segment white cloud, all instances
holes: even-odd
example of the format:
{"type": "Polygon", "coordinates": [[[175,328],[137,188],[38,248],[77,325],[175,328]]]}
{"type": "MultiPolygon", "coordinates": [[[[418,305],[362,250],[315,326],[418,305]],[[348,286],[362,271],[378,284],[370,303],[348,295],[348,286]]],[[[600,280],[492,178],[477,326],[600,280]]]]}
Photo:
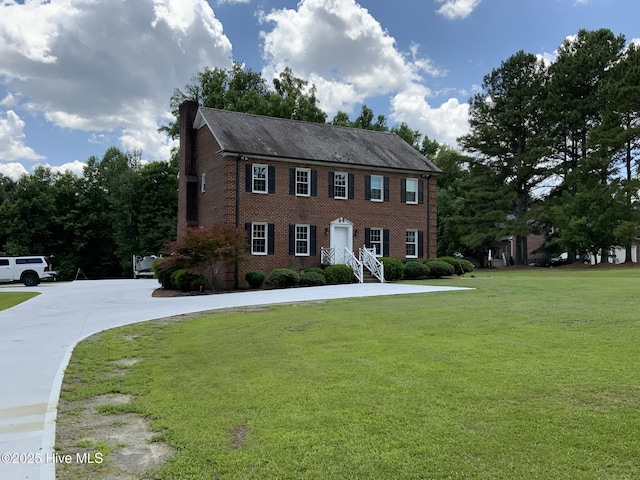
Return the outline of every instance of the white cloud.
{"type": "Polygon", "coordinates": [[[82,177],[84,168],[86,165],[86,163],[76,160],[74,162],[70,162],[59,166],[51,166],[47,164],[43,165],[44,166],[50,168],[52,172],[56,172],[63,173],[68,172],[78,177],[82,177]]]}
{"type": "Polygon", "coordinates": [[[271,31],[261,33],[264,44],[264,56],[268,63],[263,72],[264,78],[272,78],[288,66],[297,75],[316,85],[320,107],[331,116],[339,110],[350,112],[354,105],[368,98],[400,91],[422,80],[421,74],[436,75],[444,74],[430,60],[418,57],[418,44],[412,44],[410,53],[399,52],[395,40],[368,11],[352,0],[302,0],[296,9],[283,9],[261,14],[261,23],[275,25],[271,31]]]}
{"type": "Polygon", "coordinates": [[[156,130],[165,121],[174,88],[182,88],[204,65],[227,67],[231,66],[231,45],[207,0],[138,0],[129,2],[102,0],[70,0],[30,1],[20,4],[12,0],[2,0],[0,6],[0,80],[4,82],[10,94],[25,99],[24,108],[58,127],[91,132],[125,132],[120,142],[131,143],[131,138],[137,138],[146,155],[164,155],[167,151],[167,140],[161,135],[147,134],[144,129],[156,130]]]}
{"type": "Polygon", "coordinates": [[[27,171],[21,163],[13,162],[9,163],[0,163],[0,174],[1,174],[14,180],[18,180],[21,176],[28,173],[27,171]]]}
{"type": "Polygon", "coordinates": [[[0,162],[19,160],[37,160],[45,158],[38,154],[31,148],[25,145],[24,122],[13,110],[7,110],[4,115],[0,114],[0,162]]]}
{"type": "Polygon", "coordinates": [[[450,20],[468,17],[481,2],[481,0],[437,0],[437,2],[443,4],[437,11],[437,13],[450,20]]]}
{"type": "Polygon", "coordinates": [[[438,107],[434,108],[426,100],[429,94],[428,89],[416,84],[413,89],[408,89],[394,96],[392,100],[392,116],[395,121],[407,123],[411,128],[419,130],[423,134],[427,135],[431,140],[435,140],[441,143],[445,143],[453,147],[457,147],[457,138],[469,132],[468,115],[468,104],[459,102],[456,98],[451,98],[438,107]]]}

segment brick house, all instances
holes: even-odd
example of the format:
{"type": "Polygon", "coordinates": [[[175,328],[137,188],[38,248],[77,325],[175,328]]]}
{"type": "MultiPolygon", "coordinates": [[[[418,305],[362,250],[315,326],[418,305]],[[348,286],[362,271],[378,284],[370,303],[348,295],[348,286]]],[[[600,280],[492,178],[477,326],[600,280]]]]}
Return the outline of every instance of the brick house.
{"type": "Polygon", "coordinates": [[[224,288],[245,287],[244,276],[247,271],[261,270],[267,273],[276,268],[290,268],[298,271],[333,263],[349,263],[356,271],[362,248],[366,247],[365,255],[423,259],[436,256],[436,175],[440,170],[395,134],[253,115],[201,107],[196,102],[186,101],[180,107],[180,154],[178,232],[189,226],[203,226],[225,222],[247,231],[248,259],[224,273],[224,288]]]}

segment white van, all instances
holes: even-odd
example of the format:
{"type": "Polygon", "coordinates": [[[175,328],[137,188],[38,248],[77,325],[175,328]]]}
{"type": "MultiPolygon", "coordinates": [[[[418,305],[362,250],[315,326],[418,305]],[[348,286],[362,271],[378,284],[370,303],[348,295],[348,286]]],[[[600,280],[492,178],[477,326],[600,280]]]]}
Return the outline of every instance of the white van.
{"type": "Polygon", "coordinates": [[[42,280],[55,280],[57,273],[53,270],[49,258],[44,256],[20,256],[16,257],[0,257],[0,282],[22,282],[26,286],[37,286],[42,280]]]}

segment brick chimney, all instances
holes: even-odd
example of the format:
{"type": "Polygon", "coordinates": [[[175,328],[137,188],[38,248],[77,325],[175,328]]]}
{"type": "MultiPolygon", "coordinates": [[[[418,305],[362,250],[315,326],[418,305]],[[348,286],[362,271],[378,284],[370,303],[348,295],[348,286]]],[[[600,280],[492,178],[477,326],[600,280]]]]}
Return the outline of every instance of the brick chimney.
{"type": "Polygon", "coordinates": [[[197,174],[196,131],[193,127],[199,105],[197,101],[191,100],[186,100],[179,107],[179,175],[178,198],[178,237],[183,236],[187,226],[196,226],[198,222],[197,193],[198,181],[197,174]]]}

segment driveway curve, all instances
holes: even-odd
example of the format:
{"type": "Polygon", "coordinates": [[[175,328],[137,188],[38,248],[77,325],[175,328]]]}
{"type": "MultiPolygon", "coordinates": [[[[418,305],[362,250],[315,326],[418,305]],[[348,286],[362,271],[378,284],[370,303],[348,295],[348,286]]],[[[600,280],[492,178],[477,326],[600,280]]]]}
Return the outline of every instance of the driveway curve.
{"type": "Polygon", "coordinates": [[[459,289],[458,288],[400,284],[359,284],[291,289],[240,292],[201,296],[162,298],[152,297],[152,293],[160,285],[154,280],[99,280],[45,284],[35,287],[1,286],[0,292],[37,291],[41,295],[0,313],[0,478],[10,480],[55,480],[55,463],[60,461],[54,453],[56,411],[64,372],[76,344],[84,338],[109,328],[170,316],[224,308],[345,298],[434,292],[459,289]]]}

